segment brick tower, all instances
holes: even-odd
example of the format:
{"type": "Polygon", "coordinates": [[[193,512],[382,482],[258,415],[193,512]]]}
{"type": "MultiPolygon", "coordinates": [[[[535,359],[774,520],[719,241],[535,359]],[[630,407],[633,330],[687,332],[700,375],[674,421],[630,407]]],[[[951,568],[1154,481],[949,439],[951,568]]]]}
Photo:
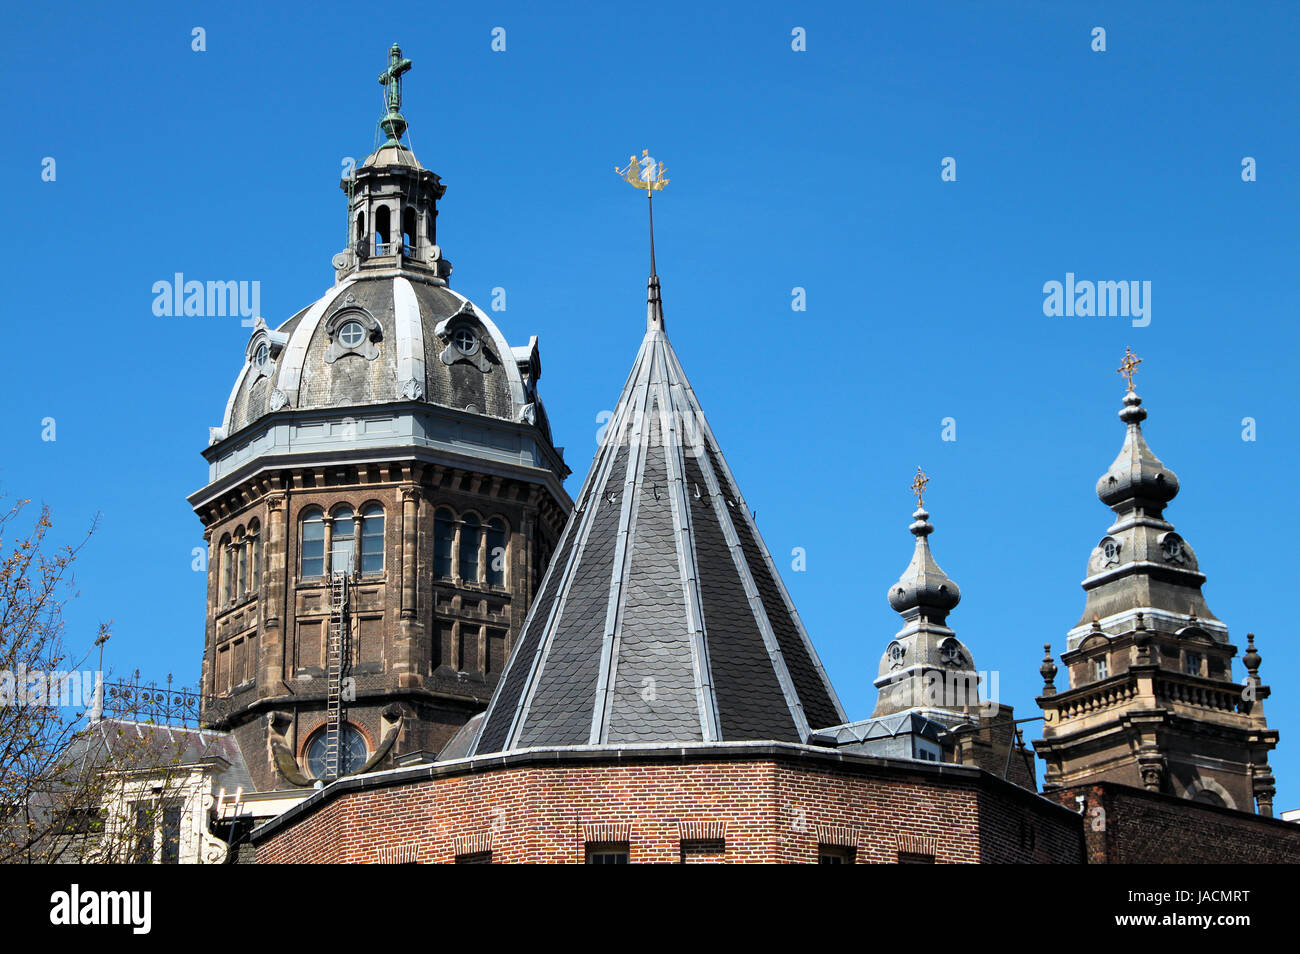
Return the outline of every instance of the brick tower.
{"type": "Polygon", "coordinates": [[[402,144],[401,77],[411,66],[395,45],[380,80],[386,91],[385,141],[341,185],[348,203],[349,247],[334,257],[335,284],[324,296],[273,329],[258,318],[220,427],[211,429],[208,484],[188,499],[205,527],[210,556],[202,688],[205,724],[233,732],[259,791],[311,785],[315,780],[385,767],[403,753],[437,751],[491,696],[571,505],[562,483],[569,472],[555,446],[536,387],[541,368],[536,339],[513,348],[487,314],[448,286],[451,267],[436,243],[437,204],[447,188],[402,144]]]}

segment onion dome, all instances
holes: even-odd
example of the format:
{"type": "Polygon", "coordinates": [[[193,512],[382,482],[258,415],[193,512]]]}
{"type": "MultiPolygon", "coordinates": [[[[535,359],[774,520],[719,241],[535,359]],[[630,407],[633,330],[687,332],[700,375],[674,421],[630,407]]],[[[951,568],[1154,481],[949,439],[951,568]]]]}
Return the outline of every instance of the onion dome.
{"type": "Polygon", "coordinates": [[[1208,608],[1200,589],[1205,580],[1192,547],[1164,516],[1165,507],[1179,492],[1179,479],[1154,453],[1143,435],[1142,424],[1149,416],[1133,386],[1132,377],[1140,360],[1129,350],[1119,371],[1129,379],[1119,416],[1127,431],[1119,454],[1097,483],[1097,497],[1117,514],[1114,521],[1092,551],[1083,588],[1087,595],[1083,614],[1068,635],[1067,650],[1075,649],[1087,638],[1094,620],[1111,636],[1136,631],[1140,615],[1152,631],[1176,633],[1186,625],[1189,610],[1199,629],[1220,643],[1227,641],[1227,629],[1208,608]]]}
{"type": "Polygon", "coordinates": [[[911,562],[898,581],[890,589],[888,596],[890,605],[906,619],[922,616],[936,623],[943,623],[947,615],[960,602],[960,589],[934,561],[927,541],[934,528],[928,521],[929,512],[919,507],[913,514],[913,521],[908,530],[917,537],[911,562]]]}
{"type": "Polygon", "coordinates": [[[917,539],[910,564],[888,594],[890,606],[902,616],[904,624],[882,654],[875,683],[879,694],[872,718],[915,710],[951,726],[967,720],[969,708],[980,706],[979,679],[971,652],[945,623],[949,612],[960,602],[960,589],[934,561],[927,538],[934,531],[920,496],[928,479],[919,469],[913,488],[919,499],[909,530],[917,539]]]}
{"type": "Polygon", "coordinates": [[[1124,406],[1118,416],[1127,426],[1125,441],[1118,456],[1104,475],[1097,482],[1097,494],[1101,501],[1119,514],[1138,509],[1159,517],[1165,506],[1178,494],[1179,484],[1178,477],[1157,458],[1144,438],[1140,424],[1147,416],[1147,411],[1141,406],[1142,400],[1135,391],[1130,390],[1123,398],[1124,406]]]}

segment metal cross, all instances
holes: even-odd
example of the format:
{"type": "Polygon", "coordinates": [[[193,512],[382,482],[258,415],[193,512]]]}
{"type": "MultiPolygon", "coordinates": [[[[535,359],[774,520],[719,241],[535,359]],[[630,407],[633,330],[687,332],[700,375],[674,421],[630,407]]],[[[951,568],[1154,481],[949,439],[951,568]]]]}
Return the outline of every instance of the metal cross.
{"type": "Polygon", "coordinates": [[[1129,393],[1134,391],[1133,378],[1137,370],[1137,366],[1142,362],[1130,349],[1126,348],[1126,353],[1120,368],[1116,372],[1127,378],[1128,389],[1129,393]]]}
{"type": "Polygon", "coordinates": [[[398,142],[408,126],[400,113],[401,97],[401,76],[412,68],[411,60],[402,57],[399,45],[394,43],[389,52],[389,64],[386,70],[379,74],[378,82],[385,87],[385,102],[388,112],[379,125],[387,133],[391,142],[398,142]]]}
{"type": "Polygon", "coordinates": [[[917,498],[918,509],[923,506],[923,494],[926,486],[930,479],[918,465],[916,476],[911,485],[911,489],[917,498]]]}

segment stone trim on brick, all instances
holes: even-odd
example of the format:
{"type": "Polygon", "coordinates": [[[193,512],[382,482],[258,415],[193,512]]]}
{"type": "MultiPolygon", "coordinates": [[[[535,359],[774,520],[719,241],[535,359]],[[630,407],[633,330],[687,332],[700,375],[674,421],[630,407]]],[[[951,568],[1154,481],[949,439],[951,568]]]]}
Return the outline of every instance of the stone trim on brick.
{"type": "Polygon", "coordinates": [[[381,847],[378,850],[377,862],[381,864],[395,864],[416,863],[418,859],[418,844],[404,844],[400,845],[381,847]]]}
{"type": "Polygon", "coordinates": [[[816,824],[817,842],[821,845],[847,847],[856,849],[859,845],[860,829],[856,827],[821,824],[816,824]]]}
{"type": "Polygon", "coordinates": [[[596,843],[631,843],[631,822],[624,823],[589,823],[583,825],[584,841],[589,844],[596,843]]]}
{"type": "Polygon", "coordinates": [[[679,841],[684,842],[708,841],[725,842],[727,824],[726,820],[716,821],[694,821],[680,820],[678,824],[679,834],[679,841]]]}
{"type": "Polygon", "coordinates": [[[493,845],[493,832],[482,832],[453,836],[453,855],[457,857],[466,855],[491,853],[493,845]]]}
{"type": "Polygon", "coordinates": [[[932,836],[926,836],[902,832],[896,832],[897,849],[901,853],[937,856],[937,839],[932,836]]]}

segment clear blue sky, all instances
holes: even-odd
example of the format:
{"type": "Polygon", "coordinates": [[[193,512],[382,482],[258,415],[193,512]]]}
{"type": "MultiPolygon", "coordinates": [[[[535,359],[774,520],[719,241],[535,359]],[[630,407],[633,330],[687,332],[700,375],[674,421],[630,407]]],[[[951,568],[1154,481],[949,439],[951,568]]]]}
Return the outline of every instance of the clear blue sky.
{"type": "Polygon", "coordinates": [[[103,526],[77,565],[80,596],[68,609],[70,644],[88,645],[98,619],[114,618],[113,666],[194,681],[202,652],[204,581],[190,566],[202,532],[184,497],[204,483],[207,426],[218,424],[249,335],[236,318],[155,318],[151,285],[172,276],[261,282],[261,313],[277,325],[331,284],[330,256],[345,242],[341,163],[372,148],[386,48],[396,40],[413,60],[404,108],[416,154],[449,185],[438,226],[456,288],[487,307],[492,287],[506,288],[508,310],[494,315],[513,344],[541,336],[544,398],[578,485],[593,455],[598,413],[613,406],[644,329],[645,203],[611,171],[643,146],[665,161],[672,181],[656,214],[668,330],[779,565],[804,546],[808,569],[784,577],[851,716],[870,714],[877,661],[899,624],[884,596],[911,556],[909,481],[918,463],[929,471],[934,553],[965,594],[951,621],[1020,716],[1034,714],[1043,642],[1059,648],[1082,611],[1085,561],[1111,520],[1093,487],[1121,445],[1119,359],[1127,345],[1140,353],[1149,442],[1184,485],[1168,514],[1201,558],[1209,604],[1244,648],[1246,631],[1258,633],[1278,749],[1279,809],[1300,807],[1300,650],[1294,638],[1297,424],[1294,395],[1298,196],[1296,48],[1300,7],[1293,3],[732,4],[714,9],[668,2],[565,12],[563,6],[310,4],[294,12],[261,4],[42,4],[11,7],[0,42],[8,197],[4,318],[9,344],[0,421],[0,488],[53,506],[59,539],[71,540],[101,511],[103,526]],[[1152,321],[1044,317],[1042,285],[1066,276],[1152,282],[1152,321]],[[943,157],[957,159],[957,182],[940,181],[943,157]],[[1241,181],[1244,156],[1256,157],[1258,181],[1241,181]],[[957,441],[941,441],[942,418],[956,418],[957,441]],[[506,28],[506,52],[491,51],[492,28],[506,28]],[[792,28],[806,29],[807,52],[791,50],[792,28]],[[42,158],[56,159],[57,181],[41,181],[42,158]],[[1242,418],[1257,419],[1257,441],[1242,441],[1242,418]],[[1090,49],[1094,26],[1106,28],[1106,52],[1090,49]],[[807,311],[791,310],[793,287],[806,288],[807,311]],[[206,52],[191,50],[193,27],[206,30],[206,52]],[[55,418],[57,441],[41,441],[45,417],[55,418]]]}

